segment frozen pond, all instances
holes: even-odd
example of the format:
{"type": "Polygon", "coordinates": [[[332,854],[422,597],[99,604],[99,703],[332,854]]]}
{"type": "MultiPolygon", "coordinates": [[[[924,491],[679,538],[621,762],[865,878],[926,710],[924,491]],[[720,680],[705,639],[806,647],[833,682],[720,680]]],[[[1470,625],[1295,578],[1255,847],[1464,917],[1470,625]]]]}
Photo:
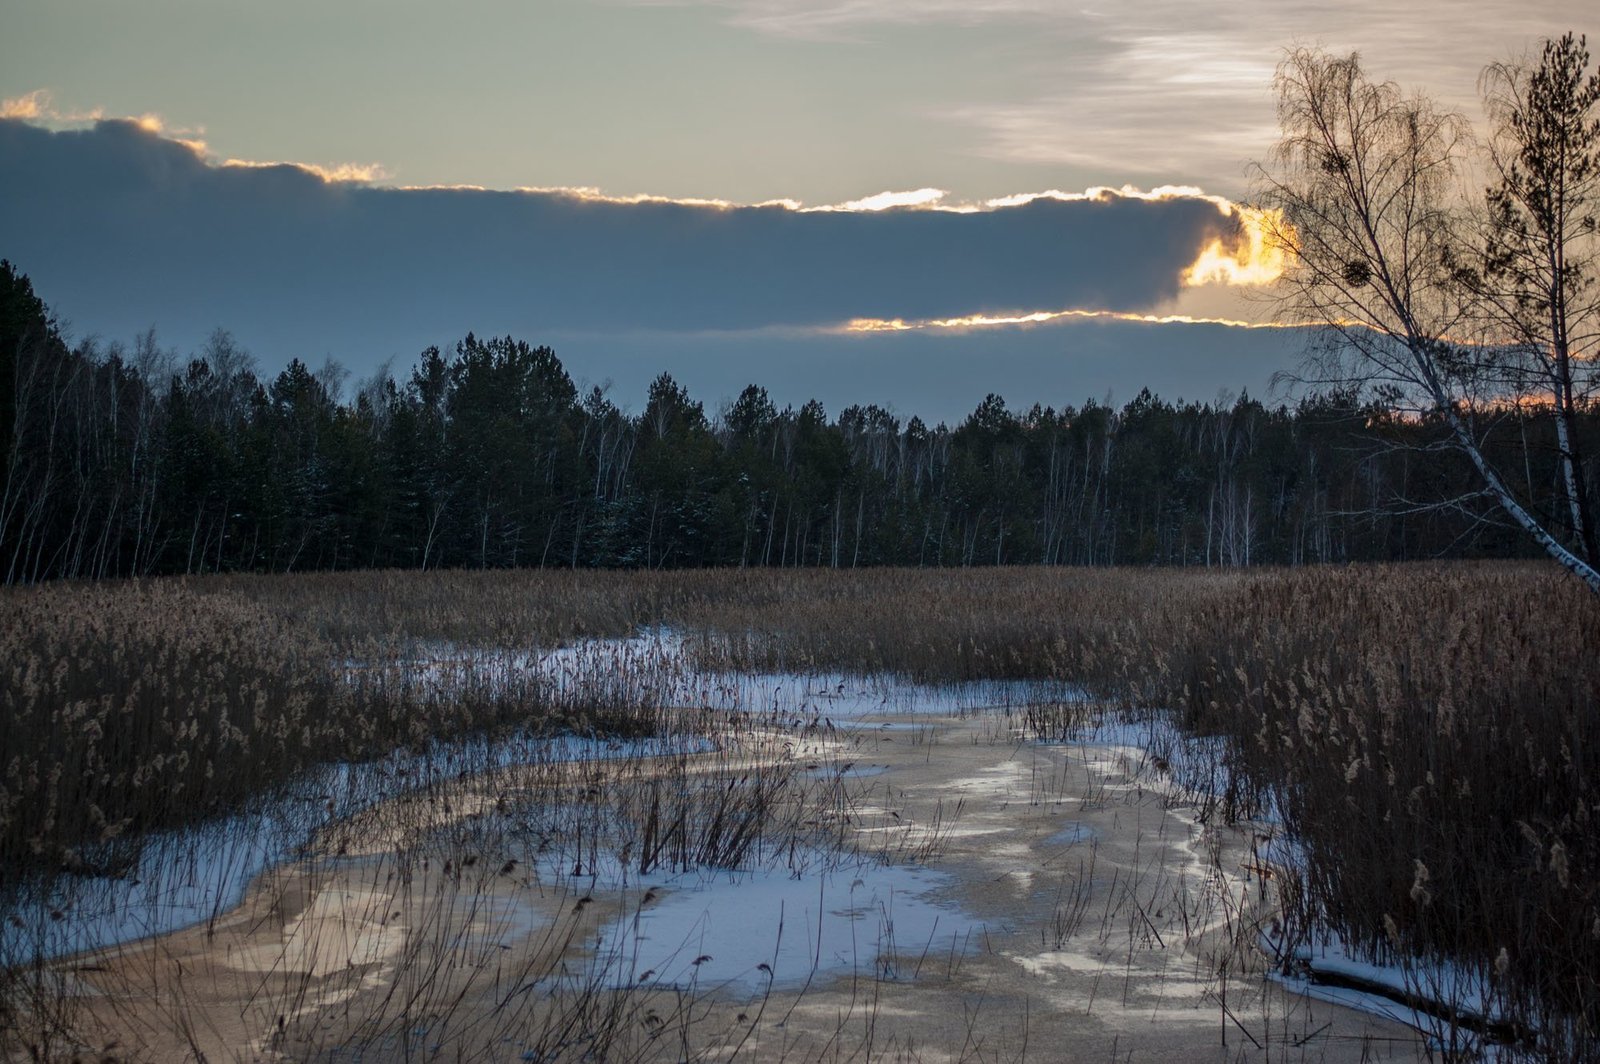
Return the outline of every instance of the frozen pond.
{"type": "MultiPolygon", "coordinates": [[[[1123,1056],[1134,1031],[1151,1059],[1185,1059],[1220,1026],[1215,952],[1253,918],[1252,861],[1291,859],[1251,831],[1202,821],[1206,792],[1227,781],[1216,744],[1183,736],[1166,714],[1106,715],[1067,685],[996,683],[932,687],[883,678],[704,672],[669,632],[634,639],[590,642],[544,655],[423,647],[374,668],[349,661],[351,682],[401,683],[439,700],[504,691],[532,706],[634,705],[685,735],[638,742],[523,737],[454,743],[315,772],[241,816],[129,845],[119,877],[59,879],[0,932],[8,961],[60,955],[177,930],[153,950],[117,951],[57,967],[67,988],[150,986],[164,1007],[182,985],[206,1023],[243,1017],[258,1049],[282,1044],[291,1059],[372,1048],[471,1059],[544,1059],[599,1048],[567,1040],[570,1026],[596,1005],[617,1010],[613,1034],[668,1046],[669,1058],[723,1059],[738,1046],[820,1060],[864,1031],[874,1048],[928,1046],[955,1060],[973,1032],[1017,1031],[1023,1043],[989,1044],[995,1060],[1016,1057],[1033,1024],[1040,1044],[1081,1046],[1096,1059],[1123,1056]],[[1029,742],[1039,721],[1054,722],[1053,742],[1029,742]],[[983,998],[982,1028],[968,1008],[983,998]]],[[[1267,979],[1258,965],[1227,992],[1234,1021],[1283,1044],[1356,1045],[1368,1030],[1398,1030],[1362,1016],[1300,1013],[1310,997],[1421,1026],[1421,1017],[1382,995],[1327,984],[1342,973],[1373,983],[1389,977],[1327,947],[1267,979]]],[[[81,1007],[115,1016],[119,999],[84,997],[81,1007]]]]}
{"type": "MultiPolygon", "coordinates": [[[[369,763],[327,765],[273,796],[263,796],[257,808],[192,828],[121,840],[122,851],[94,854],[113,876],[65,875],[15,899],[0,931],[0,962],[8,964],[104,948],[211,921],[239,903],[251,882],[263,872],[302,854],[309,838],[326,825],[437,782],[515,764],[637,757],[708,750],[706,740],[675,737],[618,743],[576,737],[538,738],[516,735],[490,743],[481,739],[433,743],[421,753],[399,752],[369,763]]],[[[447,645],[424,646],[403,660],[375,665],[352,661],[341,663],[350,681],[401,684],[441,701],[465,693],[536,687],[551,704],[579,706],[597,698],[638,705],[737,712],[794,729],[832,729],[843,735],[921,730],[926,724],[863,719],[908,712],[946,716],[1054,697],[1081,698],[1075,687],[1034,683],[988,682],[935,686],[832,674],[709,672],[696,667],[683,640],[670,631],[652,630],[631,638],[591,640],[547,652],[484,651],[447,645]]],[[[790,952],[812,935],[811,953],[845,948],[827,936],[864,923],[867,911],[898,914],[889,928],[902,943],[928,932],[939,916],[921,900],[933,874],[923,870],[863,872],[860,868],[842,887],[824,876],[822,904],[809,929],[796,922],[777,960],[795,968],[790,952]],[[848,911],[859,914],[848,920],[826,914],[848,911]]],[[[800,921],[804,910],[795,881],[762,873],[706,890],[738,889],[740,900],[771,899],[800,921]]],[[[652,945],[670,939],[695,904],[685,891],[650,920],[652,945]]],[[[884,768],[852,765],[846,778],[865,777],[884,768]]],[[[819,887],[814,878],[804,882],[814,909],[819,887]]],[[[725,972],[720,961],[701,978],[725,972]]],[[[838,771],[819,765],[816,779],[838,771]]]]}
{"type": "MultiPolygon", "coordinates": [[[[571,855],[550,854],[541,864],[541,878],[623,898],[622,914],[603,923],[594,942],[592,977],[607,986],[726,987],[742,993],[797,987],[842,976],[913,979],[926,960],[965,953],[979,925],[955,902],[949,874],[914,864],[893,865],[812,850],[744,868],[627,874],[612,856],[574,876],[571,855]]],[[[512,765],[569,763],[709,751],[711,741],[677,736],[625,742],[515,735],[492,742],[476,739],[436,744],[365,763],[325,766],[245,812],[190,829],[122,841],[125,850],[97,855],[114,876],[67,875],[18,900],[0,927],[0,961],[11,964],[99,949],[214,921],[240,903],[253,880],[275,866],[306,856],[306,843],[322,828],[419,789],[512,765]]],[[[629,639],[593,640],[545,653],[491,651],[435,644],[377,667],[345,662],[352,682],[400,683],[437,700],[523,688],[557,706],[602,703],[735,713],[770,727],[840,737],[927,731],[926,720],[894,720],[900,714],[948,718],[983,710],[1083,701],[1082,691],[1068,684],[984,682],[938,686],[839,674],[737,673],[699,670],[686,643],[671,632],[651,631],[629,639]]],[[[1067,742],[1129,759],[1192,791],[1218,793],[1226,786],[1226,766],[1215,742],[1184,736],[1163,713],[1092,717],[1067,742]]],[[[1456,973],[1401,971],[1360,963],[1336,943],[1294,959],[1293,974],[1275,976],[1302,993],[1421,1025],[1422,1016],[1384,995],[1325,984],[1325,977],[1354,978],[1394,994],[1456,973]]],[[[531,933],[543,918],[503,898],[488,898],[484,932],[509,941],[531,933]]],[[[888,769],[882,763],[844,761],[800,766],[798,776],[816,782],[869,780],[888,769]]],[[[1042,839],[1047,848],[1064,849],[1097,842],[1094,827],[1068,819],[1042,839]]],[[[1489,1020],[1498,1019],[1482,986],[1452,985],[1431,996],[1470,1002],[1489,1020]]],[[[1280,838],[1267,844],[1268,858],[1292,862],[1292,848],[1280,838]]],[[[1100,770],[1112,777],[1127,772],[1106,760],[1100,770]]]]}

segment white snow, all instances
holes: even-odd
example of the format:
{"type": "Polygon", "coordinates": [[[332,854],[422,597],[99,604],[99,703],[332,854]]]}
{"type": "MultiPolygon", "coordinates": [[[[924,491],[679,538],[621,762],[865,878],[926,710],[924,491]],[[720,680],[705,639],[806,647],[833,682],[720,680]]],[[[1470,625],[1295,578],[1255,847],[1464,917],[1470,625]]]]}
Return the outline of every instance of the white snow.
{"type": "Polygon", "coordinates": [[[157,832],[126,844],[137,848],[126,871],[114,878],[64,874],[45,886],[19,894],[0,925],[0,963],[11,964],[99,949],[185,928],[220,916],[239,903],[251,882],[264,871],[296,856],[317,829],[367,808],[436,782],[495,767],[538,760],[556,762],[648,756],[685,749],[682,738],[620,742],[573,737],[535,738],[516,736],[492,743],[480,738],[453,743],[435,742],[421,753],[397,752],[373,762],[324,766],[280,793],[263,799],[254,810],[177,831],[157,832]]]}

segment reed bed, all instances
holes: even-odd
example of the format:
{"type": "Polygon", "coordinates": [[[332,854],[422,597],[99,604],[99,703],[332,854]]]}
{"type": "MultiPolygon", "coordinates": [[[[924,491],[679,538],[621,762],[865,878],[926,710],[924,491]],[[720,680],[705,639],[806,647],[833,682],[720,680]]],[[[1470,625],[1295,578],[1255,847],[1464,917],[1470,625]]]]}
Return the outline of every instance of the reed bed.
{"type": "MultiPolygon", "coordinates": [[[[1285,966],[1299,944],[1336,938],[1355,955],[1425,973],[1451,969],[1488,990],[1487,1007],[1545,1059],[1588,1059],[1600,1053],[1600,637],[1600,602],[1552,567],[1529,563],[1466,563],[1218,572],[1009,570],[786,575],[756,604],[717,603],[699,610],[702,659],[719,665],[893,672],[924,681],[1047,677],[1079,683],[1119,712],[1168,710],[1221,761],[1198,774],[1223,790],[1207,797],[1218,814],[1236,818],[1270,813],[1289,845],[1279,869],[1285,966]]],[[[1039,739],[1059,739],[1082,722],[1082,705],[1040,705],[1017,712],[1039,739]]]]}
{"type": "MultiPolygon", "coordinates": [[[[658,707],[643,690],[593,683],[563,693],[520,666],[520,658],[575,634],[625,627],[603,595],[589,612],[559,623],[561,601],[541,613],[524,594],[491,596],[473,578],[458,579],[446,595],[429,582],[407,588],[381,574],[369,582],[340,585],[336,578],[289,579],[272,588],[246,579],[99,583],[5,590],[0,600],[0,887],[37,874],[92,869],[150,830],[180,826],[225,813],[320,764],[360,761],[434,740],[507,731],[635,735],[656,732],[658,707]]],[[[603,661],[590,671],[607,675],[603,661]]]]}
{"type": "Polygon", "coordinates": [[[1541,1032],[1541,1053],[1550,1059],[1592,1059],[1600,1050],[1600,687],[1600,607],[1583,587],[1544,567],[1488,565],[1289,572],[1250,582],[1226,606],[1199,614],[1156,678],[1193,727],[1227,735],[1235,775],[1271,793],[1296,852],[1286,910],[1289,939],[1332,931],[1379,960],[1417,958],[1459,966],[1490,988],[1489,1006],[1525,1032],[1541,1032]]]}
{"type": "MultiPolygon", "coordinates": [[[[634,631],[710,596],[692,581],[535,574],[377,575],[235,578],[44,586],[3,592],[0,693],[0,909],[15,926],[0,961],[0,1053],[53,1059],[95,1049],[77,992],[48,958],[60,953],[51,921],[115,906],[120,883],[140,883],[147,896],[194,890],[184,881],[218,879],[175,918],[216,922],[262,865],[250,854],[328,854],[343,862],[375,844],[393,851],[379,862],[405,882],[432,863],[434,889],[409,893],[410,932],[388,996],[353,1028],[300,1030],[297,1049],[342,1053],[349,1044],[409,1055],[414,1031],[453,1024],[476,1055],[498,1051],[482,1031],[552,1054],[612,1045],[655,1015],[687,1016],[695,997],[669,986],[641,995],[617,990],[608,972],[617,959],[591,955],[579,978],[548,980],[588,943],[582,922],[558,921],[528,962],[523,981],[540,989],[469,1023],[461,994],[486,992],[458,971],[499,955],[480,930],[505,916],[486,901],[485,869],[536,869],[541,892],[590,898],[599,869],[628,878],[765,868],[777,861],[831,864],[845,851],[849,803],[842,781],[799,780],[781,757],[720,753],[731,735],[794,734],[791,723],[664,702],[686,690],[680,662],[592,638],[634,631]],[[488,816],[438,819],[495,786],[488,816]],[[578,643],[555,667],[531,667],[563,643],[578,643]],[[592,744],[574,753],[548,739],[585,736],[592,744]]],[[[316,979],[306,972],[263,988],[274,1014],[253,1018],[267,1045],[288,1038],[316,979]]],[[[171,987],[179,1000],[158,1017],[117,1012],[104,1036],[113,1041],[143,1030],[157,1043],[205,1012],[171,987]]],[[[166,977],[145,971],[126,987],[130,1001],[146,998],[166,977]]]]}
{"type": "MultiPolygon", "coordinates": [[[[1117,710],[1168,713],[1216,755],[1214,816],[1272,815],[1289,846],[1276,868],[1286,966],[1295,945],[1334,936],[1356,954],[1422,972],[1453,966],[1491,988],[1493,1008],[1529,1055],[1568,1060],[1600,1056],[1600,746],[1600,603],[1558,572],[1533,562],[1231,571],[1002,569],[977,571],[338,574],[44,587],[3,593],[0,710],[0,866],[4,873],[92,866],[146,830],[234,808],[316,764],[367,757],[437,739],[509,729],[638,735],[668,726],[629,662],[595,665],[583,705],[543,683],[507,684],[519,655],[574,640],[673,626],[702,668],[891,674],[927,684],[1009,679],[1075,684],[1117,710]],[[456,669],[450,686],[418,677],[456,669]]],[[[584,829],[643,869],[742,860],[789,806],[783,780],[765,777],[711,790],[637,781],[584,829]]],[[[1060,739],[1083,718],[1083,706],[1037,705],[1015,711],[1040,739],[1060,739]]],[[[600,1009],[598,989],[580,1007],[600,1009]]]]}
{"type": "Polygon", "coordinates": [[[234,597],[196,594],[174,583],[135,585],[90,585],[9,592],[0,626],[0,660],[6,673],[0,689],[0,746],[6,753],[0,796],[0,880],[36,869],[81,864],[80,848],[218,812],[304,764],[350,724],[339,710],[324,647],[284,620],[234,597]]]}
{"type": "Polygon", "coordinates": [[[186,585],[200,592],[235,595],[276,613],[293,617],[336,647],[353,654],[376,644],[387,651],[416,644],[449,644],[486,649],[518,649],[557,645],[585,638],[629,635],[643,625],[655,623],[686,599],[702,593],[693,580],[675,580],[649,573],[530,570],[488,571],[422,571],[333,572],[286,575],[231,575],[187,580],[186,585]]]}

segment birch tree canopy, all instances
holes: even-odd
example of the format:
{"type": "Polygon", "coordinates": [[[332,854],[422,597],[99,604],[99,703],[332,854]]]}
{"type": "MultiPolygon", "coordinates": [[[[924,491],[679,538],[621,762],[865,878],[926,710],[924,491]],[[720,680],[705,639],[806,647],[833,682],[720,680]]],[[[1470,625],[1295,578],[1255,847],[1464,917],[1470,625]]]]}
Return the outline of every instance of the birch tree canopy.
{"type": "Polygon", "coordinates": [[[1464,115],[1437,106],[1427,95],[1367,76],[1358,57],[1297,48],[1282,61],[1275,80],[1281,137],[1267,163],[1257,166],[1257,197],[1273,244],[1289,262],[1279,286],[1284,316],[1325,325],[1329,339],[1310,361],[1310,384],[1364,388],[1405,417],[1437,421],[1478,474],[1482,493],[1558,562],[1600,594],[1600,576],[1587,500],[1593,493],[1570,429],[1593,358],[1593,334],[1582,326],[1594,235],[1593,201],[1600,122],[1595,116],[1600,87],[1581,39],[1570,35],[1548,43],[1537,61],[1491,65],[1484,79],[1492,134],[1481,141],[1464,115]],[[1491,457],[1490,439],[1510,411],[1530,404],[1547,406],[1556,417],[1561,484],[1554,500],[1518,482],[1491,457]],[[1484,171],[1497,176],[1486,195],[1473,179],[1484,171]]]}

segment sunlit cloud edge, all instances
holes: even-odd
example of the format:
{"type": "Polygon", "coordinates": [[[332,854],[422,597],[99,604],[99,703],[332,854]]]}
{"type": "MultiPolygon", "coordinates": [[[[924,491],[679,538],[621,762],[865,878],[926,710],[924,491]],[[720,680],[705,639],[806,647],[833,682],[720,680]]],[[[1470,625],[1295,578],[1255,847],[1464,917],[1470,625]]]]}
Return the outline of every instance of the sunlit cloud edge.
{"type": "MultiPolygon", "coordinates": [[[[511,192],[557,196],[582,201],[629,205],[656,203],[719,210],[770,208],[805,213],[908,211],[933,211],[968,214],[1023,206],[1039,200],[1078,202],[1124,199],[1151,201],[1190,199],[1208,202],[1237,225],[1242,239],[1213,241],[1183,276],[1185,286],[1213,283],[1254,286],[1269,283],[1282,271],[1282,262],[1261,237],[1260,212],[1192,185],[1162,185],[1147,189],[1127,183],[1120,186],[1098,185],[1079,191],[1049,190],[1017,193],[973,201],[953,199],[946,190],[931,186],[910,190],[887,190],[835,204],[810,205],[790,197],[745,204],[719,198],[611,194],[592,186],[517,186],[511,192]]],[[[217,158],[204,138],[204,129],[171,128],[160,115],[152,113],[110,118],[103,109],[65,110],[56,106],[48,89],[38,89],[0,101],[0,119],[12,119],[51,129],[79,128],[107,121],[122,121],[186,147],[205,164],[223,169],[290,167],[329,184],[377,185],[403,191],[492,191],[472,183],[414,185],[389,183],[393,175],[381,163],[311,163],[299,161],[217,158]]]]}
{"type": "Polygon", "coordinates": [[[980,313],[950,318],[908,319],[856,318],[840,325],[828,327],[826,331],[839,334],[891,333],[930,330],[966,331],[996,328],[1019,328],[1090,320],[1113,321],[1153,325],[1209,325],[1251,330],[1266,329],[1299,329],[1315,327],[1317,323],[1309,322],[1256,321],[1184,314],[1149,314],[1093,309],[1062,309],[1058,310],[1005,313],[980,313]]]}
{"type": "Polygon", "coordinates": [[[39,127],[58,131],[85,128],[104,122],[125,122],[187,148],[208,165],[223,169],[238,168],[258,169],[284,167],[298,170],[330,184],[373,184],[388,179],[390,174],[380,163],[344,163],[324,164],[295,161],[254,160],[234,157],[217,158],[204,138],[204,128],[173,127],[159,114],[148,112],[136,115],[113,116],[100,107],[85,109],[64,109],[56,106],[49,89],[36,89],[15,97],[0,99],[0,119],[20,120],[39,127]]]}

